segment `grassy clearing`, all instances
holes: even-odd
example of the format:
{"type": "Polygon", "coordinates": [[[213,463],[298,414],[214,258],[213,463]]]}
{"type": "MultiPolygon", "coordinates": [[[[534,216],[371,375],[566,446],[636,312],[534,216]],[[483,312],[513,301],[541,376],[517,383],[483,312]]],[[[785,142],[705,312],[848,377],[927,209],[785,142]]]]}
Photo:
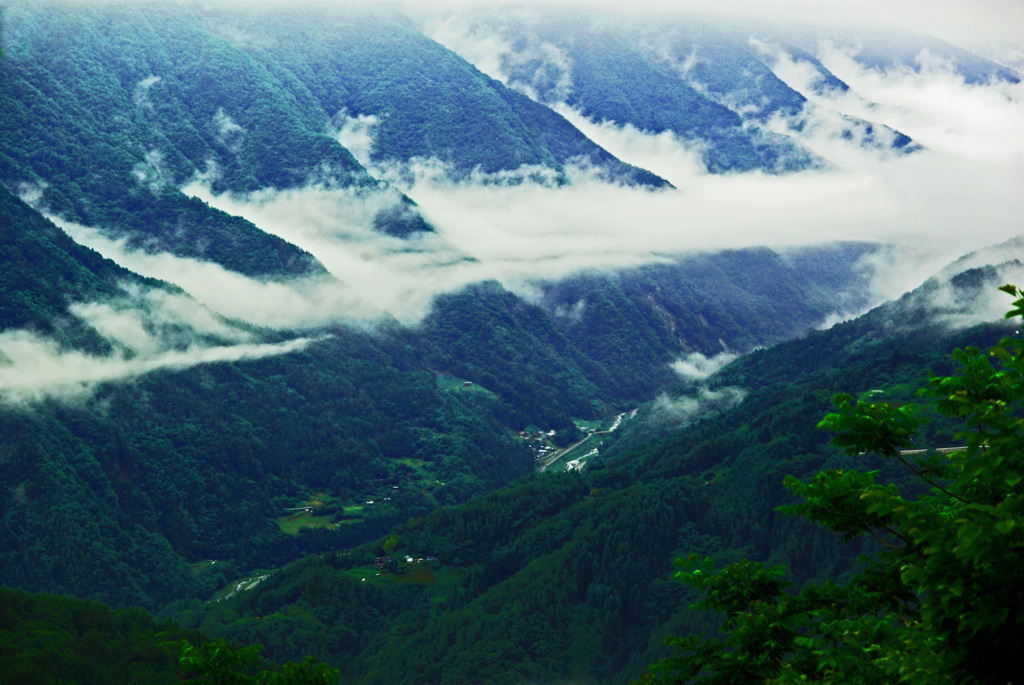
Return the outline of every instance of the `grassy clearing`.
{"type": "Polygon", "coordinates": [[[465,387],[466,380],[450,374],[440,373],[437,377],[437,387],[441,390],[449,390],[457,388],[465,387]]]}
{"type": "Polygon", "coordinates": [[[343,571],[343,575],[351,578],[357,581],[361,581],[365,579],[366,581],[378,583],[382,582],[383,576],[378,575],[380,572],[378,568],[374,566],[364,566],[350,569],[343,571]]]}
{"type": "Polygon", "coordinates": [[[202,560],[204,561],[197,562],[190,564],[190,565],[193,570],[197,574],[203,570],[213,565],[216,562],[212,560],[202,560]]]}
{"type": "Polygon", "coordinates": [[[420,488],[429,487],[435,482],[436,476],[427,469],[429,462],[423,460],[408,458],[401,458],[394,460],[410,469],[412,473],[406,483],[411,486],[420,488]]]}
{"type": "Polygon", "coordinates": [[[602,441],[601,436],[590,436],[577,444],[560,455],[558,459],[551,463],[546,469],[546,471],[553,472],[559,472],[564,471],[570,461],[581,458],[585,456],[600,445],[602,441]]]}
{"type": "Polygon", "coordinates": [[[454,583],[465,573],[464,569],[444,567],[435,570],[429,563],[407,565],[403,573],[394,573],[384,572],[375,566],[362,566],[344,571],[345,575],[357,581],[371,583],[379,585],[392,585],[409,584],[429,586],[448,586],[454,583]]]}
{"type": "Polygon", "coordinates": [[[484,387],[470,381],[448,374],[438,374],[437,379],[437,385],[440,390],[467,392],[481,392],[490,395],[494,395],[494,393],[484,387]]]}
{"type": "Polygon", "coordinates": [[[331,528],[335,526],[330,517],[322,516],[317,516],[308,512],[303,511],[297,513],[277,518],[276,520],[282,531],[291,535],[296,535],[301,528],[331,528]]]}

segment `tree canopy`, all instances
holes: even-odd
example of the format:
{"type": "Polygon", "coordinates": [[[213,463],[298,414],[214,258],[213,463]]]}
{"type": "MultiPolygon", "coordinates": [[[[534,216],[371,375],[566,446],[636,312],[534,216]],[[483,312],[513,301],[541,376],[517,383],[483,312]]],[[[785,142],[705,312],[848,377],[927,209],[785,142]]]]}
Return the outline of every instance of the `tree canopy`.
{"type": "MultiPolygon", "coordinates": [[[[666,639],[677,654],[655,664],[644,679],[655,682],[732,683],[850,682],[881,683],[1008,683],[1016,677],[1004,655],[1024,638],[1024,501],[1024,417],[1024,338],[1008,336],[985,352],[973,347],[954,351],[956,370],[949,376],[932,375],[918,393],[924,405],[877,402],[841,394],[834,398],[838,411],[826,415],[818,427],[838,433],[832,442],[854,457],[871,453],[902,462],[916,477],[921,487],[900,492],[896,485],[876,481],[877,471],[823,470],[807,483],[788,477],[784,484],[802,500],[782,509],[828,527],[849,539],[864,535],[875,537],[880,550],[848,581],[806,585],[796,593],[787,592],[786,569],[742,560],[715,573],[712,559],[694,555],[678,560],[678,579],[702,591],[693,608],[725,613],[720,635],[666,639]],[[918,447],[914,441],[920,428],[931,419],[923,409],[958,421],[960,448],[949,451],[918,447]]],[[[1009,284],[1000,289],[1016,298],[1006,318],[1024,317],[1024,292],[1009,284]]]]}

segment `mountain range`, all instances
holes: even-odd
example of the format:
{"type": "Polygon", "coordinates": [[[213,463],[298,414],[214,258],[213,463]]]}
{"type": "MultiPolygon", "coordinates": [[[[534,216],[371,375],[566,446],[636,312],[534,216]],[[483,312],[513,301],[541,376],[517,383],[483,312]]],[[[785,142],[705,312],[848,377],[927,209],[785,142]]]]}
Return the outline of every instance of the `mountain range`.
{"type": "MultiPolygon", "coordinates": [[[[260,643],[278,661],[315,654],[365,682],[627,682],[664,653],[660,637],[705,629],[709,620],[686,611],[690,591],[670,582],[672,557],[693,550],[728,561],[751,555],[789,564],[798,582],[849,573],[861,548],[774,512],[787,499],[780,479],[847,462],[814,427],[833,391],[884,391],[901,400],[912,380],[959,344],[985,345],[1006,331],[995,286],[1020,277],[1021,242],[1005,234],[1018,215],[993,201],[975,239],[1000,238],[965,256],[936,251],[919,271],[907,244],[942,243],[899,235],[921,204],[915,188],[855,175],[877,170],[883,180],[942,165],[950,151],[928,126],[905,131],[859,89],[872,78],[936,79],[968,94],[1017,93],[1017,72],[938,39],[706,19],[535,8],[439,13],[377,8],[243,10],[227,5],[10,2],[0,14],[0,585],[147,610],[210,637],[260,643]],[[844,205],[805,215],[817,197],[844,205]],[[878,233],[859,236],[862,223],[881,224],[878,233]]],[[[69,604],[67,611],[99,623],[102,610],[69,604]]],[[[952,440],[948,427],[939,424],[926,439],[952,440]]],[[[149,618],[131,620],[131,631],[151,631],[149,618]]]]}

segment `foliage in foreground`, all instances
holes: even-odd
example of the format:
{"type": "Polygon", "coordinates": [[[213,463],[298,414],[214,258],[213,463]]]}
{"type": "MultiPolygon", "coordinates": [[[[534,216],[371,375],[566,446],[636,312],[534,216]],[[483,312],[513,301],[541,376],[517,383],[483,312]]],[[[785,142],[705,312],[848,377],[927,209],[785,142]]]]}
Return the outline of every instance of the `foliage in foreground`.
{"type": "MultiPolygon", "coordinates": [[[[919,394],[934,411],[963,424],[957,436],[966,446],[946,454],[915,449],[913,438],[924,421],[915,406],[857,401],[847,394],[834,398],[839,412],[827,414],[818,427],[838,433],[833,442],[853,456],[871,452],[903,463],[922,481],[921,492],[901,495],[895,485],[876,482],[877,471],[823,470],[807,484],[789,477],[784,484],[803,500],[783,509],[823,525],[850,539],[863,534],[875,537],[883,549],[850,582],[805,586],[796,595],[786,591],[785,568],[744,561],[714,572],[712,560],[693,555],[676,563],[683,568],[675,577],[703,592],[692,608],[725,613],[721,636],[668,638],[678,654],[655,664],[645,679],[654,682],[735,683],[856,682],[875,683],[1007,683],[1015,679],[1005,655],[1021,644],[1024,633],[1024,473],[1024,339],[1006,337],[986,353],[972,347],[953,353],[959,369],[951,377],[932,376],[919,394]]],[[[1016,298],[1006,318],[1024,317],[1024,293],[1012,285],[1000,288],[1016,298]]]]}
{"type": "Polygon", "coordinates": [[[237,647],[225,640],[209,641],[199,632],[182,630],[171,621],[158,621],[141,609],[114,609],[97,602],[44,594],[31,594],[20,590],[0,587],[0,685],[94,685],[121,683],[144,683],[148,685],[169,685],[183,681],[216,685],[331,685],[338,681],[339,671],[319,662],[309,655],[301,663],[287,662],[281,665],[260,658],[261,645],[237,647]]]}
{"type": "Polygon", "coordinates": [[[179,668],[189,675],[188,681],[198,683],[209,683],[213,685],[331,685],[338,681],[339,671],[319,662],[315,657],[309,656],[301,663],[287,662],[279,670],[262,663],[259,656],[262,646],[252,645],[235,649],[225,640],[201,643],[197,648],[184,639],[179,645],[179,668]]]}
{"type": "Polygon", "coordinates": [[[45,594],[31,594],[20,590],[0,587],[0,685],[62,685],[114,683],[145,683],[149,685],[170,685],[179,681],[174,655],[162,644],[169,640],[201,640],[201,634],[180,629],[170,621],[157,622],[147,613],[138,609],[113,609],[97,602],[45,594]]]}

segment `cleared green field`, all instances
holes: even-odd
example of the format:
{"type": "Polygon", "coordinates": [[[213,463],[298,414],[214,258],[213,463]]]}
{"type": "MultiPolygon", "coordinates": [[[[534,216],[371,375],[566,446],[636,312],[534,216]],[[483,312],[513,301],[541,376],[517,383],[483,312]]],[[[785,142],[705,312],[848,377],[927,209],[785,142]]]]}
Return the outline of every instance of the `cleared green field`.
{"type": "Polygon", "coordinates": [[[308,512],[302,511],[294,514],[280,517],[276,519],[279,526],[284,532],[295,536],[301,528],[330,528],[335,526],[330,517],[314,515],[308,512]]]}
{"type": "Polygon", "coordinates": [[[464,574],[464,569],[445,567],[436,570],[426,563],[409,565],[403,573],[397,573],[383,572],[375,566],[367,566],[350,569],[343,573],[355,580],[381,585],[404,584],[411,584],[432,586],[437,585],[443,586],[452,584],[464,574]]]}
{"type": "Polygon", "coordinates": [[[591,435],[559,455],[558,459],[548,465],[544,470],[550,472],[560,472],[565,470],[571,461],[585,457],[598,447],[603,441],[602,437],[597,435],[591,435]]]}
{"type": "Polygon", "coordinates": [[[440,390],[474,392],[480,392],[493,395],[491,391],[473,382],[448,374],[439,374],[437,377],[437,385],[440,390]]]}

